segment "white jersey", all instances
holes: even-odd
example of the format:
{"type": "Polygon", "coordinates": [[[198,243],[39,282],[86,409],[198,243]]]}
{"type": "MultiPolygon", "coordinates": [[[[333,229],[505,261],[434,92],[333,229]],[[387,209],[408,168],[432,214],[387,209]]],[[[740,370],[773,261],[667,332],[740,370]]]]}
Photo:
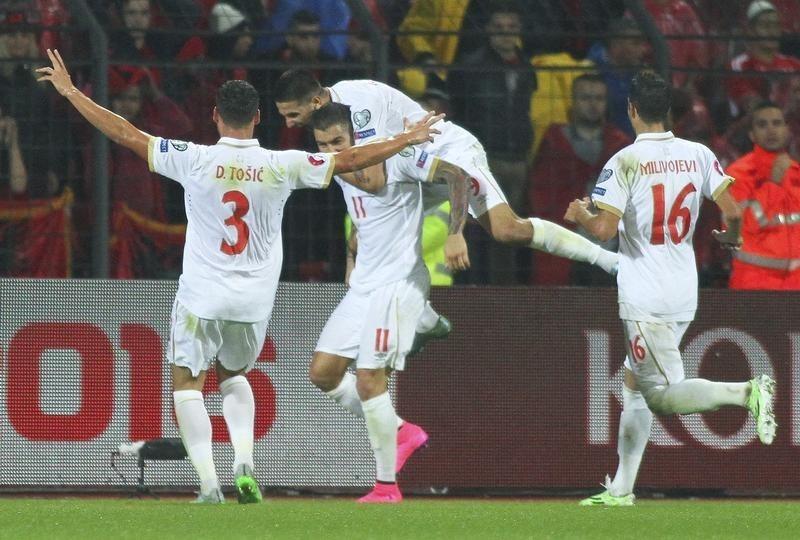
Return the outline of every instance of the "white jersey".
{"type": "Polygon", "coordinates": [[[281,228],[283,208],[292,190],[302,188],[324,188],[329,184],[334,168],[333,154],[310,154],[299,151],[272,151],[261,148],[256,139],[244,140],[222,137],[216,145],[206,146],[154,137],[149,141],[148,160],[150,170],[177,181],[184,187],[186,213],[188,221],[182,273],[176,299],[193,314],[199,318],[246,322],[255,322],[267,319],[271,313],[282,264],[282,243],[281,228]]]}
{"type": "Polygon", "coordinates": [[[621,319],[653,322],[693,320],[697,305],[697,272],[692,240],[703,196],[714,199],[733,181],[723,171],[713,153],[703,145],[674,137],[671,132],[642,134],[630,145],[612,157],[601,172],[592,196],[597,207],[620,216],[620,255],[618,279],[620,314],[621,319]]]}
{"type": "Polygon", "coordinates": [[[350,276],[350,287],[358,292],[365,293],[408,277],[424,266],[421,253],[421,233],[423,209],[421,187],[421,182],[430,181],[439,160],[418,148],[410,147],[389,159],[381,166],[373,167],[370,174],[386,174],[386,185],[376,194],[368,193],[345,182],[337,176],[336,180],[341,186],[349,214],[357,230],[358,247],[355,267],[350,276]]]}
{"type": "MultiPolygon", "coordinates": [[[[350,106],[356,144],[360,144],[380,138],[396,135],[404,131],[404,120],[417,121],[425,115],[426,111],[416,102],[402,92],[385,84],[370,80],[345,80],[337,83],[330,87],[332,101],[350,106]]],[[[435,136],[435,142],[422,145],[417,147],[439,156],[443,155],[443,150],[455,144],[465,148],[477,143],[477,139],[465,129],[450,122],[442,121],[435,126],[442,133],[435,136]]]]}

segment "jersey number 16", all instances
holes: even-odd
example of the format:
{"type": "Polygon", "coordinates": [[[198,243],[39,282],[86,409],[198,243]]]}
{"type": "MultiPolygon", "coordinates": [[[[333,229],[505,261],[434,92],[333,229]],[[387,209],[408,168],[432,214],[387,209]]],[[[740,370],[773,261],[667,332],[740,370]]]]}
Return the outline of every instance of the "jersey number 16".
{"type": "Polygon", "coordinates": [[[687,196],[696,191],[695,186],[689,182],[679,193],[672,205],[666,223],[664,218],[666,209],[664,184],[657,184],[652,186],[652,190],[654,207],[650,241],[652,245],[663,245],[665,241],[665,225],[668,229],[670,240],[677,246],[688,234],[691,227],[691,212],[689,208],[682,206],[687,196]],[[677,222],[681,219],[680,230],[677,222]]]}

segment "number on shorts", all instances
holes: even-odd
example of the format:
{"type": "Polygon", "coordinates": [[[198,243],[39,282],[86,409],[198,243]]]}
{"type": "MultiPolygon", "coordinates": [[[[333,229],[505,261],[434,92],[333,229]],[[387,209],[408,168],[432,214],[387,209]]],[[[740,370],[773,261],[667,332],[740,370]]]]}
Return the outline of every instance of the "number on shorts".
{"type": "Polygon", "coordinates": [[[388,352],[389,329],[377,328],[376,330],[375,351],[378,352],[388,352]]]}
{"type": "Polygon", "coordinates": [[[353,196],[352,199],[355,213],[357,219],[366,218],[366,214],[365,210],[363,206],[363,196],[353,196]]]}
{"type": "Polygon", "coordinates": [[[235,244],[230,244],[223,239],[220,246],[221,251],[228,255],[236,255],[242,253],[245,249],[249,240],[249,228],[242,218],[248,213],[250,204],[246,196],[241,191],[228,191],[223,196],[222,203],[233,203],[234,206],[232,215],[224,221],[225,225],[232,226],[236,229],[237,237],[235,244]]]}
{"type": "MultiPolygon", "coordinates": [[[[691,213],[690,209],[682,205],[687,196],[696,191],[695,186],[690,182],[681,190],[672,206],[666,223],[672,243],[677,245],[688,235],[691,224],[691,213]],[[678,229],[677,222],[681,218],[681,230],[678,229]]],[[[654,208],[651,232],[651,245],[663,245],[665,241],[665,226],[664,217],[666,208],[664,184],[657,184],[652,186],[654,208]]]]}
{"type": "Polygon", "coordinates": [[[641,336],[637,335],[630,343],[630,348],[634,359],[638,364],[644,361],[646,355],[646,351],[644,347],[639,343],[641,336]]]}

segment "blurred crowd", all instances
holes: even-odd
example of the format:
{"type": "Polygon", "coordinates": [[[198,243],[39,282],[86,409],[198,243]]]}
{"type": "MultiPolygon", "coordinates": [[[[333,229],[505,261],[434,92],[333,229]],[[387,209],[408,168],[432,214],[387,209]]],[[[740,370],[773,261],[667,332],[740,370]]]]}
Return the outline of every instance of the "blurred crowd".
{"type": "MultiPolygon", "coordinates": [[[[388,40],[391,84],[472,131],[484,144],[492,169],[516,212],[560,222],[570,200],[588,195],[605,161],[635,137],[626,114],[629,83],[636,70],[657,64],[657,50],[623,0],[362,0],[370,22],[351,10],[346,0],[87,0],[109,37],[109,107],[147,132],[212,145],[218,138],[210,118],[217,85],[230,78],[250,80],[262,94],[263,121],[256,134],[264,147],[315,149],[304,129],[285,127],[270,98],[272,84],[285,69],[297,67],[312,69],[323,83],[376,76],[376,48],[369,31],[377,28],[388,40]]],[[[769,260],[771,270],[792,272],[800,266],[793,235],[800,222],[800,71],[800,3],[796,0],[640,0],[666,41],[674,92],[671,130],[678,136],[708,144],[722,164],[750,178],[739,199],[751,209],[749,236],[772,235],[766,252],[758,245],[747,252],[769,260]]],[[[58,47],[72,69],[74,82],[91,95],[93,66],[89,39],[65,0],[0,1],[0,198],[5,204],[54,197],[68,188],[74,192],[75,261],[88,260],[94,207],[92,133],[50,89],[36,82],[33,70],[42,64],[45,48],[58,47]]],[[[285,280],[339,280],[344,269],[344,206],[334,188],[325,192],[298,192],[290,199],[284,222],[285,280]]],[[[455,281],[475,284],[612,285],[614,281],[584,265],[496,245],[477,226],[467,228],[474,267],[455,281]]],[[[112,145],[109,160],[111,206],[122,204],[147,219],[165,223],[185,223],[181,189],[149,172],[148,165],[124,148],[112,145]]],[[[716,248],[709,232],[720,225],[714,208],[705,206],[695,242],[703,286],[728,286],[732,257],[716,248]]],[[[140,277],[161,277],[179,270],[173,267],[153,276],[143,269],[140,277]]],[[[75,263],[74,275],[88,275],[89,267],[75,263]]],[[[734,259],[733,266],[759,263],[734,259]]]]}

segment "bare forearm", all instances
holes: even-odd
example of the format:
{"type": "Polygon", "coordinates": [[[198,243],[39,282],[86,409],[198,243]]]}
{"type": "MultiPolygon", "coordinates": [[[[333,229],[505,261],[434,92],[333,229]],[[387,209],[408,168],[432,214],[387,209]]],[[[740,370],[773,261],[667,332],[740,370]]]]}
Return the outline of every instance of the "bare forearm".
{"type": "Polygon", "coordinates": [[[458,234],[462,232],[465,225],[468,206],[468,176],[465,171],[459,167],[442,163],[437,169],[437,175],[434,181],[446,182],[449,190],[449,201],[451,206],[450,213],[449,234],[458,234]]]}
{"type": "Polygon", "coordinates": [[[83,94],[78,88],[73,87],[66,96],[69,101],[81,115],[95,127],[114,142],[131,149],[144,159],[147,159],[147,143],[149,136],[138,129],[125,119],[109,110],[102,107],[83,94]]]}
{"type": "Polygon", "coordinates": [[[9,150],[10,187],[12,193],[17,194],[23,193],[27,187],[27,172],[18,144],[13,144],[9,150]]]}
{"type": "Polygon", "coordinates": [[[362,169],[383,162],[409,145],[409,137],[405,134],[401,134],[378,142],[374,142],[352,147],[337,153],[335,157],[334,174],[344,173],[362,169]]]}

